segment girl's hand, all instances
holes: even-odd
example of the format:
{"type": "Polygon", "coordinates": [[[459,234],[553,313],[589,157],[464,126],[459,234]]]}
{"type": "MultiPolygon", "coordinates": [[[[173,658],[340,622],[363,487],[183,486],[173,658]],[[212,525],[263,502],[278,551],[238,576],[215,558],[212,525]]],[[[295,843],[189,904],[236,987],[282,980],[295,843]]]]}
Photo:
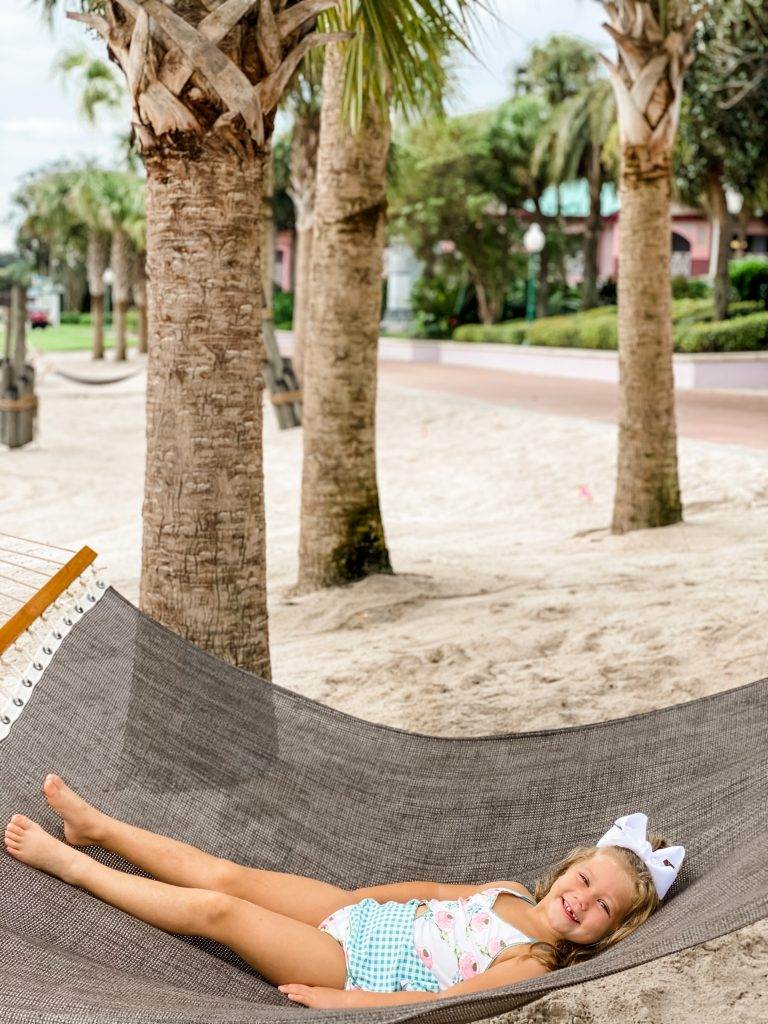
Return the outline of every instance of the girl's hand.
{"type": "Polygon", "coordinates": [[[349,991],[317,986],[312,986],[296,983],[289,983],[278,986],[278,990],[286,994],[293,1003],[299,1003],[311,1008],[321,1009],[346,1008],[350,1006],[349,991]]]}

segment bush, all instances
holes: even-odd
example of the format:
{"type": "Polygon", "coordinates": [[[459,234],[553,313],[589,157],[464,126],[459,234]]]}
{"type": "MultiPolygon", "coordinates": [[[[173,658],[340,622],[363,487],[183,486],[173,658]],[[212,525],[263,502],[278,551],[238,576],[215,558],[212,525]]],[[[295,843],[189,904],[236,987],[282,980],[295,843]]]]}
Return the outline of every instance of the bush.
{"type": "Polygon", "coordinates": [[[700,323],[687,326],[675,333],[675,350],[682,352],[721,352],[752,351],[768,348],[768,312],[763,311],[718,322],[700,323]]]}
{"type": "Polygon", "coordinates": [[[273,297],[273,316],[274,324],[277,329],[288,330],[292,329],[294,306],[294,293],[290,292],[285,292],[277,286],[275,286],[273,297]]]}
{"type": "MultiPolygon", "coordinates": [[[[489,326],[475,324],[460,326],[454,333],[454,339],[462,341],[509,343],[513,344],[615,350],[618,345],[618,322],[616,306],[603,306],[577,314],[541,318],[530,323],[520,319],[489,326]]],[[[712,301],[688,298],[675,301],[673,305],[673,326],[676,349],[680,351],[725,351],[752,350],[762,346],[759,324],[753,317],[762,315],[760,303],[750,301],[730,303],[731,318],[721,324],[712,322],[712,301]]]]}
{"type": "Polygon", "coordinates": [[[453,333],[454,340],[469,342],[498,342],[510,344],[525,344],[526,333],[529,326],[525,320],[515,320],[493,325],[471,324],[462,325],[456,328],[453,333]]]}
{"type": "Polygon", "coordinates": [[[764,309],[768,304],[768,259],[760,258],[750,258],[745,260],[732,261],[729,265],[729,274],[731,285],[739,299],[759,302],[764,309]]]}
{"type": "Polygon", "coordinates": [[[698,299],[708,297],[711,293],[711,289],[709,284],[704,278],[693,279],[681,276],[677,276],[672,279],[672,293],[673,299],[680,299],[687,298],[698,299]]]}
{"type": "Polygon", "coordinates": [[[86,324],[90,323],[90,316],[91,315],[74,311],[66,311],[61,313],[60,318],[60,323],[62,324],[75,325],[86,324]]]}
{"type": "Polygon", "coordinates": [[[451,333],[451,321],[455,316],[461,301],[463,289],[456,280],[446,274],[432,273],[419,278],[412,287],[410,299],[415,321],[414,335],[419,338],[449,338],[451,333]]]}

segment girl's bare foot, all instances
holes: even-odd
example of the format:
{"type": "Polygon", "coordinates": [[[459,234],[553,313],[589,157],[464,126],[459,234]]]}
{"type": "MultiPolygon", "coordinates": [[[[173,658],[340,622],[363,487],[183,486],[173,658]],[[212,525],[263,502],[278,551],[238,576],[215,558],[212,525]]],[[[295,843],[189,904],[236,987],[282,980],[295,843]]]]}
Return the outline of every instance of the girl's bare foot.
{"type": "Polygon", "coordinates": [[[99,842],[100,826],[104,816],[76,793],[57,775],[49,774],[43,783],[43,791],[49,804],[63,820],[65,837],[72,846],[92,845],[99,842]]]}
{"type": "Polygon", "coordinates": [[[46,832],[38,825],[22,814],[15,814],[6,825],[4,841],[6,849],[10,855],[26,864],[30,865],[69,882],[75,882],[76,866],[86,855],[72,849],[46,832]]]}

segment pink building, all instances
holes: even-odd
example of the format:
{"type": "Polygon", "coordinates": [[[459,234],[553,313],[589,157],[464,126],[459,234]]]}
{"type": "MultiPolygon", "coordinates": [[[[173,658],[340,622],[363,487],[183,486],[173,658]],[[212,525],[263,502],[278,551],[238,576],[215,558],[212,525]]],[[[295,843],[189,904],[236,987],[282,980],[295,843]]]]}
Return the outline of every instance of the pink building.
{"type": "MultiPolygon", "coordinates": [[[[701,277],[709,274],[714,236],[713,225],[703,210],[676,204],[672,205],[672,276],[701,277]]],[[[618,221],[621,214],[617,211],[603,218],[599,249],[599,276],[601,280],[608,278],[616,279],[618,270],[619,240],[618,221]]],[[[747,252],[768,256],[768,222],[763,219],[754,218],[748,222],[746,233],[747,252]]],[[[583,220],[574,233],[580,233],[583,229],[583,220]]],[[[569,230],[575,227],[569,217],[569,230]]]]}

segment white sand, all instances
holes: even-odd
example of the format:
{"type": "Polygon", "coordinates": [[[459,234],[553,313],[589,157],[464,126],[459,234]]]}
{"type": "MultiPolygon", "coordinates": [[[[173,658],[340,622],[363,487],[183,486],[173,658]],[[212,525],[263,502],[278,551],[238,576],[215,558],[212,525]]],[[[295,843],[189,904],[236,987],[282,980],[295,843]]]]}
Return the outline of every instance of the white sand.
{"type": "MultiPolygon", "coordinates": [[[[616,430],[610,425],[520,411],[474,400],[383,386],[379,395],[379,479],[388,544],[397,575],[373,577],[350,586],[296,598],[290,595],[296,574],[301,431],[279,432],[270,409],[265,419],[270,617],[274,681],[355,715],[422,732],[457,736],[570,725],[623,716],[740,685],[768,674],[768,566],[766,453],[681,439],[678,446],[686,522],[677,526],[614,537],[608,531],[614,489],[616,430]]],[[[72,547],[86,542],[100,552],[112,582],[129,599],[137,601],[143,462],[143,376],[103,389],[83,389],[46,374],[40,385],[41,425],[38,444],[17,452],[0,451],[3,480],[15,479],[0,497],[0,530],[72,547]]],[[[511,1016],[516,1021],[591,1024],[731,1021],[746,1024],[768,1021],[768,921],[730,936],[612,978],[564,991],[511,1016]]]]}

